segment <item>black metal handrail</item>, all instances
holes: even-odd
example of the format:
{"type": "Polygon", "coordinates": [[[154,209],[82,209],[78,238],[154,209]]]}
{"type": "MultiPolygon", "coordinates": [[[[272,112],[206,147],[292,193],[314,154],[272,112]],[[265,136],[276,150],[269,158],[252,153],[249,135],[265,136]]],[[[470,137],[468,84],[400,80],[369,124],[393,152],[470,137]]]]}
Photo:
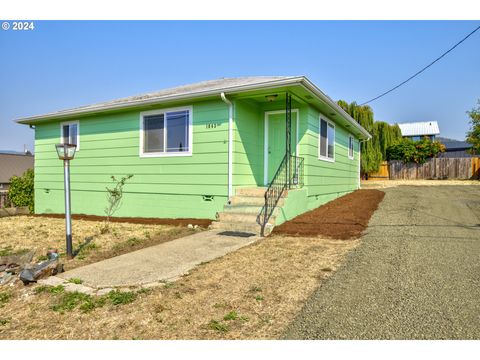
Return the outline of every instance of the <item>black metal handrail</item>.
{"type": "Polygon", "coordinates": [[[294,156],[285,155],[277,170],[264,195],[265,203],[257,217],[257,222],[261,227],[261,236],[265,236],[265,228],[277,205],[284,192],[289,189],[303,187],[303,158],[294,156]]]}

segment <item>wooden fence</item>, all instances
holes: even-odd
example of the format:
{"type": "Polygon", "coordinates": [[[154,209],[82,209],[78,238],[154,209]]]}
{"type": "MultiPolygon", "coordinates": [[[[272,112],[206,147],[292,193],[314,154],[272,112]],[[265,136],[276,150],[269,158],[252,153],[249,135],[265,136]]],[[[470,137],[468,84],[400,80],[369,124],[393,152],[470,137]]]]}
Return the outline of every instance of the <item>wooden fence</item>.
{"type": "Polygon", "coordinates": [[[384,180],[389,179],[389,166],[388,161],[383,161],[378,172],[368,174],[368,180],[379,180],[383,179],[384,180]]]}
{"type": "Polygon", "coordinates": [[[417,179],[480,179],[480,158],[476,157],[474,158],[432,158],[423,164],[409,163],[406,164],[401,161],[390,161],[388,164],[388,178],[393,180],[398,179],[414,180],[417,179]]]}

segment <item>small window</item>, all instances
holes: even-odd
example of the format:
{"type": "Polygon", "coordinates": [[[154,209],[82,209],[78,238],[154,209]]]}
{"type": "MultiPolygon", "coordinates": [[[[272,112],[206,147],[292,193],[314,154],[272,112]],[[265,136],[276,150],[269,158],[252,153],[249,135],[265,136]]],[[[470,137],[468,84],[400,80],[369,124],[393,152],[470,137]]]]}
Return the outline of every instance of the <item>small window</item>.
{"type": "Polygon", "coordinates": [[[141,156],[172,156],[191,155],[191,109],[176,109],[174,110],[166,110],[150,112],[141,113],[142,130],[141,135],[141,156]]]}
{"type": "Polygon", "coordinates": [[[68,144],[74,144],[76,145],[76,149],[78,152],[79,148],[79,121],[74,121],[76,122],[61,123],[61,141],[59,141],[63,144],[67,143],[68,144]]]}
{"type": "Polygon", "coordinates": [[[354,140],[352,136],[349,136],[349,144],[348,155],[349,159],[354,159],[354,140]]]}
{"type": "Polygon", "coordinates": [[[335,143],[335,126],[330,122],[321,118],[320,119],[320,125],[319,148],[319,158],[325,160],[334,161],[335,143]]]}

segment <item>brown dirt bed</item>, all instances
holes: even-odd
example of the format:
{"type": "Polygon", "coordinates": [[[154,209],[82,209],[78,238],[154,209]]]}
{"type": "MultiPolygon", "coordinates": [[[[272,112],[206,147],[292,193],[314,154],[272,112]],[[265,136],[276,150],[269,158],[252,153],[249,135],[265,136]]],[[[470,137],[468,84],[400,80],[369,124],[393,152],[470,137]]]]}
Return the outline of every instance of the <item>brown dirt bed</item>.
{"type": "Polygon", "coordinates": [[[279,226],[274,228],[273,233],[294,236],[322,236],[335,239],[347,239],[358,238],[366,228],[372,215],[384,197],[385,193],[381,191],[372,189],[362,189],[346,195],[332,201],[318,208],[303,214],[279,226]]]}
{"type": "MultiPolygon", "coordinates": [[[[178,218],[177,219],[151,218],[127,217],[111,217],[109,222],[120,223],[142,224],[147,225],[161,225],[182,226],[186,226],[190,224],[195,225],[206,228],[211,224],[213,220],[207,219],[178,218]]],[[[76,220],[99,221],[105,221],[107,217],[101,216],[82,214],[73,214],[72,219],[76,220]]],[[[32,216],[38,217],[55,218],[60,218],[64,219],[65,215],[63,214],[37,214],[32,216]]]]}

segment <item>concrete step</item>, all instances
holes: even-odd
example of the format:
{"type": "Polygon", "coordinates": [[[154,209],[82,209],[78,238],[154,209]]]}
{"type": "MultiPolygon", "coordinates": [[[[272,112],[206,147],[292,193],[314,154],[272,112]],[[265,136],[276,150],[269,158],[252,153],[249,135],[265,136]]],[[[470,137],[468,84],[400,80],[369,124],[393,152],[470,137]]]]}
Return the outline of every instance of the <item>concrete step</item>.
{"type": "MultiPolygon", "coordinates": [[[[261,226],[255,223],[249,223],[221,222],[214,221],[210,226],[212,229],[226,231],[234,231],[250,233],[260,235],[261,230],[261,226]]],[[[265,231],[265,235],[269,235],[273,229],[273,225],[267,224],[265,231]]]]}
{"type": "MultiPolygon", "coordinates": [[[[232,205],[253,206],[257,206],[261,207],[263,206],[265,201],[263,195],[261,196],[263,197],[249,196],[233,196],[230,200],[230,204],[232,205]]],[[[284,198],[283,197],[279,199],[278,206],[283,206],[284,202],[284,198]]]]}
{"type": "Polygon", "coordinates": [[[255,206],[249,205],[237,205],[239,204],[233,205],[228,205],[228,204],[224,206],[224,212],[242,213],[251,214],[259,214],[263,206],[253,205],[255,206]]]}
{"type": "MultiPolygon", "coordinates": [[[[256,224],[256,220],[258,215],[258,213],[252,213],[254,214],[249,213],[229,212],[222,212],[218,214],[218,219],[216,219],[220,222],[232,222],[239,223],[256,224]]],[[[275,223],[275,213],[270,217],[270,223],[275,223]]]]}
{"type": "Polygon", "coordinates": [[[263,197],[267,188],[261,187],[253,187],[251,188],[237,188],[235,192],[236,195],[241,196],[246,196],[263,197]]]}

